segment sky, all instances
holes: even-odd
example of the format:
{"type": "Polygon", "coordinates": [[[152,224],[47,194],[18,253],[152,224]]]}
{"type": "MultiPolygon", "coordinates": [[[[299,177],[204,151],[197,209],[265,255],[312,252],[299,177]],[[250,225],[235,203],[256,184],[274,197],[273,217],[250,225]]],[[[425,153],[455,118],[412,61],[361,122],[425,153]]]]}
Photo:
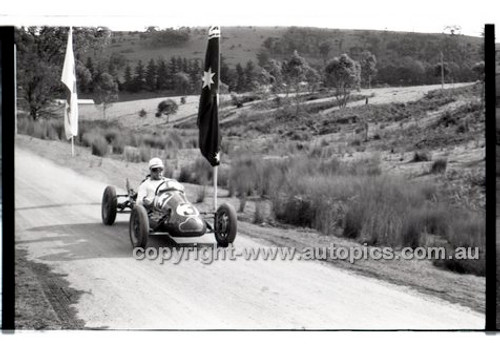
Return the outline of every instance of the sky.
{"type": "Polygon", "coordinates": [[[467,35],[480,36],[485,23],[497,23],[500,27],[500,6],[494,0],[478,0],[469,2],[444,0],[394,1],[385,0],[371,1],[360,0],[328,1],[315,0],[289,1],[253,0],[247,1],[227,0],[215,1],[187,0],[183,1],[125,0],[109,3],[102,0],[72,1],[64,0],[43,0],[27,4],[22,1],[12,1],[2,4],[0,11],[0,25],[30,25],[93,26],[103,25],[115,30],[144,30],[145,26],[153,25],[161,28],[183,26],[208,26],[214,24],[222,26],[299,26],[350,29],[363,29],[435,33],[441,33],[446,26],[457,25],[461,27],[461,33],[467,35]]]}

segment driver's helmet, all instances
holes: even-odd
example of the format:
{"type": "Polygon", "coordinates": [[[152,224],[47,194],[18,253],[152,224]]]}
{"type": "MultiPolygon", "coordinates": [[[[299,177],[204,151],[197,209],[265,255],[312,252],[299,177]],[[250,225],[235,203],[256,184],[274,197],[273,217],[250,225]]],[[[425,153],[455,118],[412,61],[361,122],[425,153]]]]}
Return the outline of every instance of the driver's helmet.
{"type": "Polygon", "coordinates": [[[164,165],[161,159],[156,157],[153,157],[149,162],[149,168],[150,170],[156,168],[160,168],[164,169],[164,165]]]}

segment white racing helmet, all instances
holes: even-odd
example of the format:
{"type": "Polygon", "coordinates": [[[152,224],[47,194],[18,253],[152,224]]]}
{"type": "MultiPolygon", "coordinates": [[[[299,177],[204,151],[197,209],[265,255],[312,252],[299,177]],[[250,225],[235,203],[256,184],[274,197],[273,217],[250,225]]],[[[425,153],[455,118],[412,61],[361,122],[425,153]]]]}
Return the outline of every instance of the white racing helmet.
{"type": "Polygon", "coordinates": [[[150,170],[156,168],[164,168],[164,165],[161,159],[156,157],[154,158],[152,158],[149,162],[149,168],[150,170]]]}

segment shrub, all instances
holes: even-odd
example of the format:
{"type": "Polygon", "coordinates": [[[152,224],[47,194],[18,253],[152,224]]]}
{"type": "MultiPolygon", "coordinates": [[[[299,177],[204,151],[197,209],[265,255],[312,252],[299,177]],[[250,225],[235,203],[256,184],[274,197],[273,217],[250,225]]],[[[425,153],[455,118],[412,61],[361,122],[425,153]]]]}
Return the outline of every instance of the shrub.
{"type": "Polygon", "coordinates": [[[105,130],[103,134],[107,142],[111,144],[115,139],[120,137],[120,131],[117,129],[108,129],[110,130],[105,130]]]}
{"type": "Polygon", "coordinates": [[[252,194],[256,190],[259,183],[259,172],[262,170],[260,160],[256,157],[244,154],[233,160],[229,174],[229,181],[231,189],[237,196],[247,196],[252,194]]]}
{"type": "Polygon", "coordinates": [[[206,193],[206,186],[204,185],[200,185],[202,186],[198,186],[196,192],[196,203],[201,203],[204,201],[206,193]]]}
{"type": "Polygon", "coordinates": [[[121,154],[124,152],[125,144],[125,143],[121,137],[117,137],[119,138],[115,138],[112,143],[112,152],[115,154],[121,154]]]}
{"type": "Polygon", "coordinates": [[[344,235],[349,238],[357,238],[369,244],[387,244],[395,246],[406,243],[413,243],[419,239],[422,226],[419,222],[421,214],[418,210],[424,205],[425,199],[418,186],[410,186],[403,180],[391,177],[369,177],[357,180],[354,192],[356,198],[347,204],[346,218],[344,224],[344,235]]]}
{"type": "Polygon", "coordinates": [[[145,162],[150,160],[151,158],[151,148],[146,146],[140,146],[139,149],[139,158],[141,162],[145,162]]]}
{"type": "Polygon", "coordinates": [[[471,273],[480,276],[485,276],[486,265],[485,264],[485,223],[484,216],[480,213],[460,211],[451,211],[449,215],[449,229],[446,238],[450,245],[446,249],[446,256],[451,255],[455,252],[457,248],[461,248],[470,249],[473,254],[478,250],[478,259],[446,259],[434,262],[436,265],[441,266],[453,271],[460,273],[471,273]]]}
{"type": "Polygon", "coordinates": [[[124,153],[124,158],[129,162],[137,163],[141,161],[139,152],[137,148],[129,146],[126,146],[125,145],[123,155],[124,153]]]}
{"type": "Polygon", "coordinates": [[[194,177],[193,177],[192,181],[197,184],[204,184],[213,179],[213,169],[205,158],[198,157],[193,164],[191,169],[194,177]]]}
{"type": "Polygon", "coordinates": [[[191,170],[189,166],[183,166],[181,168],[178,180],[180,182],[192,182],[191,170]]]}
{"type": "Polygon", "coordinates": [[[247,199],[247,197],[245,193],[244,195],[240,196],[239,204],[239,208],[238,212],[243,213],[246,205],[247,199]]]}
{"type": "Polygon", "coordinates": [[[362,141],[360,138],[354,138],[349,144],[354,147],[355,146],[360,146],[362,141]]]}
{"type": "Polygon", "coordinates": [[[156,117],[160,117],[164,114],[167,115],[167,122],[169,121],[168,117],[171,115],[176,114],[178,110],[178,106],[176,102],[175,101],[171,99],[167,99],[167,100],[162,101],[158,104],[157,109],[157,111],[155,115],[156,117]]]}
{"type": "Polygon", "coordinates": [[[145,109],[144,108],[142,109],[138,112],[139,117],[143,118],[147,116],[147,113],[145,109]]]}
{"type": "Polygon", "coordinates": [[[105,156],[108,152],[108,143],[105,138],[101,135],[94,136],[91,142],[91,151],[93,155],[102,156],[100,157],[105,156]]]}
{"type": "Polygon", "coordinates": [[[414,153],[412,161],[415,162],[431,161],[431,156],[429,153],[421,151],[416,151],[414,153]]]}
{"type": "Polygon", "coordinates": [[[258,224],[260,224],[264,222],[264,209],[263,202],[261,201],[257,201],[255,204],[255,210],[253,219],[253,223],[258,224]]]}
{"type": "Polygon", "coordinates": [[[442,158],[434,161],[431,167],[430,172],[430,173],[435,174],[442,173],[446,172],[447,164],[447,159],[443,158],[442,158]]]}
{"type": "Polygon", "coordinates": [[[406,247],[417,248],[425,243],[426,225],[427,220],[428,212],[425,208],[418,208],[410,211],[404,219],[403,224],[401,236],[401,244],[406,247]]]}

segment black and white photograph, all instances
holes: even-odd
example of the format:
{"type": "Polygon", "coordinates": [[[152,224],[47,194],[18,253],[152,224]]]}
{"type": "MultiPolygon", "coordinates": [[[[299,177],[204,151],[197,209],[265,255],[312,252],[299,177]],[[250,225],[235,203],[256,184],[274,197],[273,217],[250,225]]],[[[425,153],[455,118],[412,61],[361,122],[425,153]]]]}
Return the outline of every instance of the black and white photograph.
{"type": "Polygon", "coordinates": [[[488,18],[473,10],[470,17],[432,14],[424,21],[423,10],[396,16],[373,18],[365,24],[352,13],[313,17],[313,10],[292,13],[288,20],[276,16],[276,8],[259,20],[258,10],[231,20],[205,18],[199,9],[193,18],[155,15],[107,17],[83,15],[43,17],[35,8],[33,16],[12,15],[0,19],[0,25],[14,25],[16,87],[14,165],[15,330],[484,330],[486,309],[486,253],[485,24],[488,18]]]}

